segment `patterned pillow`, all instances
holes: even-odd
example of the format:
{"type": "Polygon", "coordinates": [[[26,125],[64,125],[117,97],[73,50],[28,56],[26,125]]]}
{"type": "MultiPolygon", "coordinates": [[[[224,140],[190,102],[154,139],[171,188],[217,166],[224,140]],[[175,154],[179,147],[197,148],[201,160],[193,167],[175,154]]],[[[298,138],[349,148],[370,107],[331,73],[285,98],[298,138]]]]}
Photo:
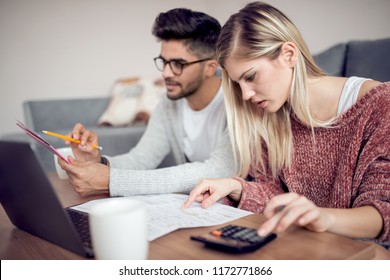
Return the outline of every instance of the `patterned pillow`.
{"type": "Polygon", "coordinates": [[[97,124],[101,126],[123,126],[136,123],[147,123],[151,114],[165,92],[165,86],[159,81],[154,81],[146,79],[134,78],[130,78],[128,79],[121,79],[114,83],[112,90],[112,97],[108,106],[99,119],[97,124]]]}

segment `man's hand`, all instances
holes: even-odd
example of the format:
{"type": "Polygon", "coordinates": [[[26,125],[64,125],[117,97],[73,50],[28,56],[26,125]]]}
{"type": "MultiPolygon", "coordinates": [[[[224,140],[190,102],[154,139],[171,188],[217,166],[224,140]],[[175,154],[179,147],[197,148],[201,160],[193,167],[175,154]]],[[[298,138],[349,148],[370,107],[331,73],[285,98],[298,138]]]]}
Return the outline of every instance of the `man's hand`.
{"type": "Polygon", "coordinates": [[[90,130],[87,130],[81,123],[77,123],[72,130],[68,135],[70,137],[76,140],[80,140],[80,145],[69,141],[65,141],[65,144],[71,145],[73,154],[78,161],[91,161],[99,163],[101,158],[101,154],[99,149],[92,148],[92,144],[98,146],[98,137],[96,133],[90,130]]]}
{"type": "Polygon", "coordinates": [[[69,156],[68,158],[70,165],[60,158],[58,158],[58,162],[62,169],[63,169],[68,173],[69,181],[74,188],[76,192],[78,192],[80,196],[87,196],[101,194],[109,192],[109,175],[110,171],[108,166],[98,163],[90,161],[79,161],[69,156]]]}

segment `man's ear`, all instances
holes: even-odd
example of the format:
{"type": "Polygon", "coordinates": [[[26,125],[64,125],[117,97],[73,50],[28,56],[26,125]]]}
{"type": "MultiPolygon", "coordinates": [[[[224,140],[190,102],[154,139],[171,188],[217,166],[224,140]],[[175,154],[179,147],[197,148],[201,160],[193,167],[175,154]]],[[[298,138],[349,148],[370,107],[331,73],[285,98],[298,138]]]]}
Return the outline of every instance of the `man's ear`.
{"type": "Polygon", "coordinates": [[[298,56],[298,50],[296,45],[292,42],[286,42],[281,46],[281,50],[280,55],[283,60],[289,67],[294,68],[297,62],[298,56]]]}
{"type": "Polygon", "coordinates": [[[214,76],[215,75],[218,68],[218,63],[215,59],[211,59],[213,60],[206,61],[205,68],[204,66],[205,75],[208,77],[214,76]]]}

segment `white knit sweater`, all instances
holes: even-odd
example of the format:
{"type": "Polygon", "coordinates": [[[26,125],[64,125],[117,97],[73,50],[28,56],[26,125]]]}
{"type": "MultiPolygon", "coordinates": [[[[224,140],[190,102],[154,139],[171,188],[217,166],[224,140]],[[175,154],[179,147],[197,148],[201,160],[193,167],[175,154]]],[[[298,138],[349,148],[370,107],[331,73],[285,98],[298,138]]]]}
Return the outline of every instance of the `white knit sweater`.
{"type": "Polygon", "coordinates": [[[110,177],[109,188],[111,196],[126,196],[144,194],[150,194],[180,192],[189,193],[202,178],[211,178],[230,177],[235,174],[235,165],[232,153],[231,145],[226,124],[226,118],[224,121],[225,129],[217,147],[211,153],[209,158],[203,162],[198,162],[186,163],[183,148],[183,130],[182,107],[178,101],[172,101],[165,97],[159,104],[153,113],[149,121],[148,126],[144,134],[136,146],[128,153],[113,157],[107,157],[110,162],[110,177]],[[178,166],[156,169],[162,161],[171,151],[178,166]]]}

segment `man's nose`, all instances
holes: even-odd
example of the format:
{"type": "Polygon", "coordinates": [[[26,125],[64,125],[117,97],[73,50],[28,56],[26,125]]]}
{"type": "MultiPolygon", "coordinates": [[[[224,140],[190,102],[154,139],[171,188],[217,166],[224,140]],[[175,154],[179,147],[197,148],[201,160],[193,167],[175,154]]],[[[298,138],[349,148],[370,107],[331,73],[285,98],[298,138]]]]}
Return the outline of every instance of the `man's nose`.
{"type": "Polygon", "coordinates": [[[164,65],[164,68],[162,72],[163,78],[173,77],[174,75],[174,74],[169,64],[168,63],[164,65]]]}

